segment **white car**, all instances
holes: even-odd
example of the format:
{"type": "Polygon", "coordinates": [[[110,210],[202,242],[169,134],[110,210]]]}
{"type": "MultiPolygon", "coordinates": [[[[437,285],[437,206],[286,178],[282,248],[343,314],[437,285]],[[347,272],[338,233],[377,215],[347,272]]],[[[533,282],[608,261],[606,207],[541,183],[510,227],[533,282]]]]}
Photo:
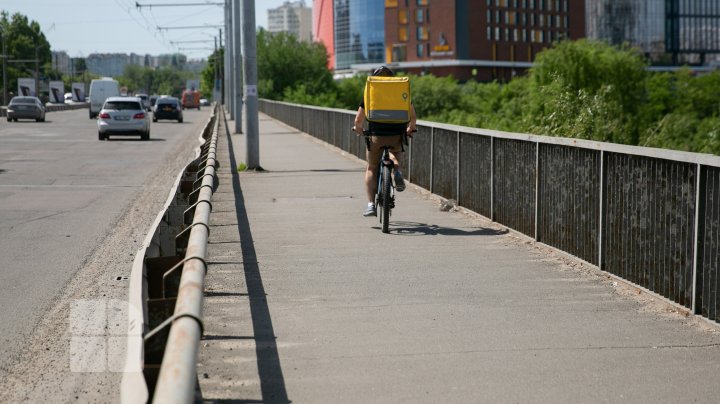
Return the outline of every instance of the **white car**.
{"type": "Polygon", "coordinates": [[[108,139],[110,135],[140,135],[142,140],[149,140],[150,136],[150,114],[146,112],[142,99],[135,97],[109,97],[105,102],[102,108],[99,112],[97,121],[98,129],[98,136],[99,140],[103,140],[108,139]]]}

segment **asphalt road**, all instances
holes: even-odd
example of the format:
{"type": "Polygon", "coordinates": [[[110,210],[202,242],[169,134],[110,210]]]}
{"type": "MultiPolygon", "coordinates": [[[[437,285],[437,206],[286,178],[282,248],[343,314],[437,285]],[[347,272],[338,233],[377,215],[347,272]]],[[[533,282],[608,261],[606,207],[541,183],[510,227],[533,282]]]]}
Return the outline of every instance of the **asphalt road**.
{"type": "MultiPolygon", "coordinates": [[[[113,233],[118,220],[143,190],[144,184],[162,168],[171,153],[176,153],[183,143],[193,145],[210,112],[208,107],[202,111],[186,111],[184,124],[164,120],[151,125],[151,141],[140,141],[138,137],[120,137],[98,142],[96,122],[88,118],[86,109],[48,113],[46,122],[23,121],[10,123],[3,119],[0,123],[0,269],[0,374],[12,364],[44,314],[59,300],[63,289],[108,235],[113,233]]],[[[169,188],[157,191],[167,195],[169,188]]]]}

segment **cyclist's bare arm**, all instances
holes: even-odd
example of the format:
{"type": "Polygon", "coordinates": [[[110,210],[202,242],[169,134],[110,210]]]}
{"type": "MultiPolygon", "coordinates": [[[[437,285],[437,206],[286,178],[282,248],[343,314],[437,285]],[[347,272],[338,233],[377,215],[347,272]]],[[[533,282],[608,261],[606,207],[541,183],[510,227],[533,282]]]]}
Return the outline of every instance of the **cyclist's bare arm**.
{"type": "Polygon", "coordinates": [[[359,106],[354,122],[353,131],[358,135],[363,135],[363,125],[365,118],[365,113],[363,108],[359,106]]]}

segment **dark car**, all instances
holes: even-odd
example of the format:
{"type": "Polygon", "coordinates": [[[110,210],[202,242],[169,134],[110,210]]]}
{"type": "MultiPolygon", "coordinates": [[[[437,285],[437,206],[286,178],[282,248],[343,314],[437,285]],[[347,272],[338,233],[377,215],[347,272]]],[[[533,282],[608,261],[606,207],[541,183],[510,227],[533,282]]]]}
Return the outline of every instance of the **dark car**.
{"type": "Polygon", "coordinates": [[[158,98],[153,109],[153,122],[157,122],[159,119],[176,120],[182,124],[183,120],[182,106],[178,98],[172,97],[161,97],[163,98],[158,98]]]}
{"type": "Polygon", "coordinates": [[[18,119],[33,119],[39,122],[45,122],[45,108],[39,98],[31,96],[16,96],[11,99],[7,109],[7,121],[18,121],[18,119]]]}

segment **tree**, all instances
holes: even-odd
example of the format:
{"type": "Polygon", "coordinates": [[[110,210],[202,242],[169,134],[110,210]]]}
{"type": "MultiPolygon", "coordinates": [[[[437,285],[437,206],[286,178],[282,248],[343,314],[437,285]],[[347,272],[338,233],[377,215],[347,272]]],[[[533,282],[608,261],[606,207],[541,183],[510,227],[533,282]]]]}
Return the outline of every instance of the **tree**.
{"type": "Polygon", "coordinates": [[[531,80],[529,118],[532,123],[531,127],[536,133],[584,138],[629,144],[638,144],[642,128],[636,118],[645,95],[647,72],[647,63],[637,51],[623,47],[617,48],[600,41],[562,41],[537,55],[534,66],[530,71],[531,80]]]}
{"type": "Polygon", "coordinates": [[[201,73],[201,77],[200,90],[202,94],[213,94],[213,90],[215,86],[216,70],[221,76],[224,71],[224,49],[221,48],[214,51],[212,55],[208,59],[208,63],[201,73]]]}
{"type": "Polygon", "coordinates": [[[288,33],[269,33],[261,28],[257,34],[257,55],[258,89],[261,97],[277,100],[281,99],[287,90],[302,85],[306,94],[313,96],[325,93],[336,93],[335,84],[331,74],[327,67],[328,56],[325,47],[320,43],[299,41],[296,36],[288,33]]]}
{"type": "Polygon", "coordinates": [[[11,18],[7,12],[3,11],[0,15],[0,31],[2,35],[2,40],[6,46],[6,51],[9,56],[9,62],[6,66],[8,91],[16,88],[17,79],[23,77],[34,76],[35,66],[34,62],[12,63],[13,59],[18,60],[39,59],[39,64],[43,69],[40,74],[45,75],[45,67],[49,68],[51,60],[51,46],[42,32],[39,24],[35,21],[29,21],[27,17],[19,13],[14,13],[11,18]]]}

